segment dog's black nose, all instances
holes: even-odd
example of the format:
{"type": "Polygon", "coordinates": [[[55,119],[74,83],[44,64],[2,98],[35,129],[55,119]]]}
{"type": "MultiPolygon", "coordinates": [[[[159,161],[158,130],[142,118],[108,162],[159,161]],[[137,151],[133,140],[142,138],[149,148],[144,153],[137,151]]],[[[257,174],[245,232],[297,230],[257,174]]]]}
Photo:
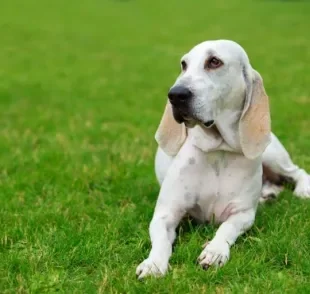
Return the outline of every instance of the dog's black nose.
{"type": "Polygon", "coordinates": [[[176,87],[172,87],[168,93],[168,95],[169,99],[172,104],[183,103],[187,102],[193,95],[193,94],[188,88],[181,86],[174,86],[176,87]]]}

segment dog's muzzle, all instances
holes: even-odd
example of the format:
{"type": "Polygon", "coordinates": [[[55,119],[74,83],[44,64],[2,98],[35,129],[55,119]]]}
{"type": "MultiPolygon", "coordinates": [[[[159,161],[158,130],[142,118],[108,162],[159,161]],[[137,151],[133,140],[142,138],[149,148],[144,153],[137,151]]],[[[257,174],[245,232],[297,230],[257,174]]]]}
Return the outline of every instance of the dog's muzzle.
{"type": "Polygon", "coordinates": [[[168,97],[170,102],[172,106],[173,112],[174,117],[177,122],[180,123],[184,122],[186,119],[186,117],[189,117],[190,111],[190,103],[193,97],[193,93],[186,87],[178,85],[173,87],[172,87],[168,93],[168,97]]]}

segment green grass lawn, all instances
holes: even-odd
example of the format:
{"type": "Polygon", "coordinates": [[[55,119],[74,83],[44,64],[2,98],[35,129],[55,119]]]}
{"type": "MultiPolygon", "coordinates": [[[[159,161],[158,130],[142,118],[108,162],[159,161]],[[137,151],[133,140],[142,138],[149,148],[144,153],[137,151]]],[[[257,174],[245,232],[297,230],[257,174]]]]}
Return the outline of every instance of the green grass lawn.
{"type": "Polygon", "coordinates": [[[150,247],[148,228],[159,189],[154,174],[155,132],[165,104],[167,91],[178,74],[180,57],[195,44],[204,40],[224,38],[237,41],[247,50],[253,66],[262,74],[271,103],[273,129],[292,155],[295,162],[310,171],[310,37],[310,1],[233,0],[165,1],[119,0],[61,1],[9,0],[2,3],[0,9],[0,267],[0,293],[263,293],[310,293],[310,201],[293,198],[291,192],[284,192],[277,202],[259,207],[255,226],[245,236],[241,237],[231,251],[231,260],[223,269],[203,271],[195,263],[205,241],[213,236],[216,227],[201,226],[185,221],[180,228],[168,275],[161,279],[150,278],[142,282],[136,281],[135,268],[148,254],[150,247]]]}

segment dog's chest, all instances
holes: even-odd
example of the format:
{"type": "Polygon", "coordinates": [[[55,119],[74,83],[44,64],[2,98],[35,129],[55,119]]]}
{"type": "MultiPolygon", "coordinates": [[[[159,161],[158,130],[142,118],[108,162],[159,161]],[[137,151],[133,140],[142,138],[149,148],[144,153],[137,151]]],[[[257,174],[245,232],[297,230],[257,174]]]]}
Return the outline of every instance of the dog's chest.
{"type": "MultiPolygon", "coordinates": [[[[243,160],[241,155],[223,151],[214,151],[197,158],[198,162],[196,167],[188,167],[188,175],[184,187],[187,192],[184,196],[191,196],[190,199],[184,200],[190,202],[192,206],[189,210],[190,214],[201,221],[209,221],[213,220],[217,222],[223,222],[238,209],[242,209],[242,205],[246,204],[247,200],[243,199],[244,195],[243,191],[251,179],[251,171],[248,166],[248,162],[243,160]]],[[[192,163],[195,161],[192,158],[192,163]]]]}

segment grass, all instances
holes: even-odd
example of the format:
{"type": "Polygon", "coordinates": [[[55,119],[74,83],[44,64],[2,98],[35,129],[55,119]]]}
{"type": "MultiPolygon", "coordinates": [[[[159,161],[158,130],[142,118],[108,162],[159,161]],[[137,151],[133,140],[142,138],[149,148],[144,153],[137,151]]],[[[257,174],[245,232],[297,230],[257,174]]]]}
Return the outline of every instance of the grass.
{"type": "Polygon", "coordinates": [[[306,1],[248,1],[244,0],[190,1],[95,0],[85,1],[10,0],[2,3],[0,11],[0,138],[0,293],[270,293],[310,293],[310,202],[292,197],[291,192],[284,192],[278,202],[260,207],[254,227],[232,247],[230,262],[223,269],[204,271],[194,264],[204,242],[212,237],[216,227],[197,226],[186,220],[180,228],[169,274],[161,279],[150,279],[140,282],[135,279],[135,267],[147,256],[150,246],[148,228],[159,189],[155,179],[153,161],[156,145],[153,137],[164,107],[167,91],[178,73],[180,56],[195,44],[203,40],[224,38],[236,40],[247,50],[253,65],[262,75],[270,98],[274,131],[292,155],[295,162],[310,171],[310,143],[309,132],[310,84],[309,49],[310,3],[306,1]]]}

